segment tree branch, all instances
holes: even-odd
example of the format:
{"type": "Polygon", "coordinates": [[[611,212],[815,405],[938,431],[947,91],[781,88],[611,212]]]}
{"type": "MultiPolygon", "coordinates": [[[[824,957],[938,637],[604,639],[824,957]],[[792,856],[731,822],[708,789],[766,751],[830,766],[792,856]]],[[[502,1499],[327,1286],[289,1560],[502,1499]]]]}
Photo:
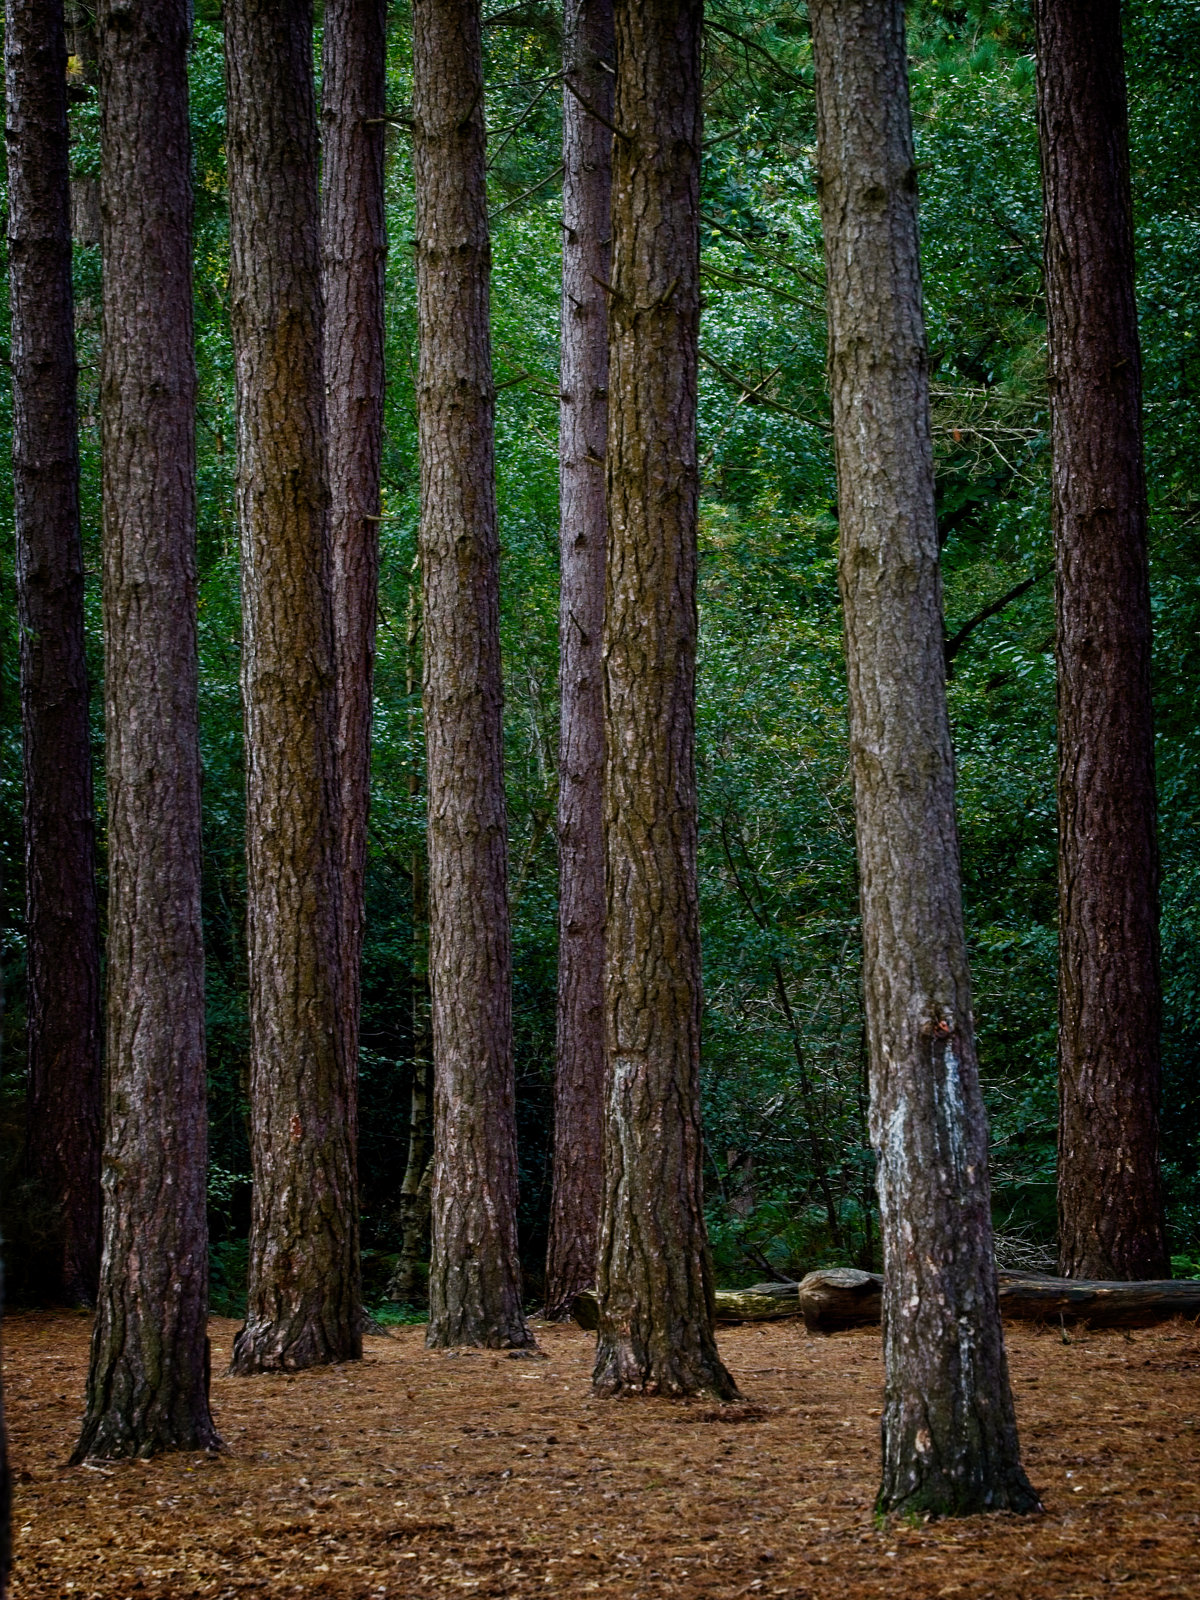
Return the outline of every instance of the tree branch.
{"type": "Polygon", "coordinates": [[[545,81],[517,118],[506,128],[496,130],[495,134],[489,133],[488,139],[499,138],[500,142],[489,155],[487,161],[487,169],[491,170],[517,131],[521,127],[548,92],[562,77],[562,73],[556,73],[545,81]]]}
{"type": "Polygon", "coordinates": [[[569,73],[564,75],[563,80],[564,85],[581,106],[596,120],[611,131],[616,137],[628,139],[629,135],[625,133],[588,101],[572,83],[569,73]]]}
{"type": "Polygon", "coordinates": [[[701,212],[701,221],[715,231],[743,245],[768,260],[772,260],[785,269],[824,293],[824,283],[819,279],[773,251],[764,248],[761,242],[749,237],[701,212]]]}
{"type": "Polygon", "coordinates": [[[701,274],[758,290],[787,303],[796,305],[817,315],[824,316],[824,311],[810,302],[777,287],[766,281],[733,273],[724,268],[718,268],[702,261],[701,274]]]}
{"type": "Polygon", "coordinates": [[[983,623],[998,614],[1010,604],[1024,594],[1053,571],[1053,566],[1047,566],[1034,575],[1024,580],[984,608],[960,627],[954,635],[947,638],[944,646],[947,681],[952,675],[954,658],[972,633],[983,623]]]}
{"type": "Polygon", "coordinates": [[[489,225],[497,218],[531,197],[562,175],[564,169],[561,163],[538,182],[498,208],[489,214],[488,220],[489,225]]]}
{"type": "Polygon", "coordinates": [[[703,350],[699,350],[700,359],[714,370],[725,380],[741,391],[747,402],[758,404],[825,431],[831,431],[831,424],[825,420],[801,413],[760,393],[763,386],[778,374],[778,368],[757,385],[752,385],[703,350]]]}
{"type": "Polygon", "coordinates": [[[763,57],[776,73],[796,87],[803,88],[811,88],[804,78],[787,67],[763,45],[710,18],[705,18],[705,27],[710,31],[720,35],[763,57]]]}

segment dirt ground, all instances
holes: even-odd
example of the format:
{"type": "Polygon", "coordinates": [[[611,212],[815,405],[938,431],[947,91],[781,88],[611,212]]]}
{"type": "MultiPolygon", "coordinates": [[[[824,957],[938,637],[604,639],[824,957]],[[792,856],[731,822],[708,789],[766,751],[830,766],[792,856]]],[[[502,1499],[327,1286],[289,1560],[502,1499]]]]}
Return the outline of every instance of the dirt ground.
{"type": "MultiPolygon", "coordinates": [[[[691,1600],[749,1595],[808,1600],[854,1597],[1068,1600],[1105,1596],[1200,1597],[1200,1331],[1181,1322],[1128,1335],[1009,1329],[1009,1348],[1026,1464],[1045,1501],[1046,1515],[875,1527],[870,1510],[877,1477],[881,1364],[877,1329],[812,1338],[795,1321],[722,1330],[721,1348],[745,1395],[745,1405],[595,1400],[589,1392],[592,1337],[572,1328],[538,1326],[544,1359],[425,1352],[419,1327],[368,1339],[364,1363],[288,1376],[213,1379],[214,1411],[227,1451],[69,1469],[87,1357],[87,1317],[36,1313],[7,1318],[5,1384],[16,1487],[14,1600],[48,1596],[113,1600],[237,1597],[597,1596],[601,1600],[691,1600]]],[[[236,1324],[213,1321],[213,1372],[223,1372],[236,1324]]]]}

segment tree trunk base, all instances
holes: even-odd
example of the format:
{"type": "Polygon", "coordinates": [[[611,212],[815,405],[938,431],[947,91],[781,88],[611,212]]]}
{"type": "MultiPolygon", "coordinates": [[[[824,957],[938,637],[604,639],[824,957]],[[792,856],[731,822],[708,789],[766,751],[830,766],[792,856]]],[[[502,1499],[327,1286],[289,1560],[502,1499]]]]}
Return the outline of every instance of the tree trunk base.
{"type": "Polygon", "coordinates": [[[443,1350],[464,1349],[484,1349],[493,1350],[538,1352],[537,1342],[531,1332],[506,1332],[490,1327],[475,1329],[460,1327],[444,1331],[434,1330],[426,1335],[426,1348],[443,1350]]]}
{"type": "Polygon", "coordinates": [[[652,1349],[646,1340],[636,1341],[628,1335],[618,1338],[601,1336],[598,1342],[592,1392],[606,1398],[639,1395],[710,1398],[719,1401],[737,1400],[741,1397],[735,1381],[721,1362],[710,1334],[707,1340],[702,1337],[691,1341],[691,1348],[679,1348],[676,1341],[669,1352],[652,1349]]]}
{"type": "MultiPolygon", "coordinates": [[[[932,1466],[914,1482],[914,1474],[910,1465],[908,1481],[896,1482],[888,1471],[874,1507],[877,1516],[935,1519],[1008,1512],[1024,1516],[1045,1510],[1037,1494],[1019,1464],[998,1482],[970,1466],[960,1474],[936,1465],[932,1466]]],[[[914,1441],[896,1453],[898,1459],[912,1463],[923,1459],[914,1441]]]]}
{"type": "Polygon", "coordinates": [[[235,1337],[228,1374],[232,1376],[249,1376],[261,1373],[285,1371],[290,1372],[362,1359],[361,1330],[357,1323],[339,1340],[331,1339],[325,1329],[311,1324],[290,1329],[258,1318],[249,1317],[235,1337]]]}
{"type": "Polygon", "coordinates": [[[68,1465],[77,1465],[88,1460],[149,1459],[163,1453],[224,1449],[209,1410],[211,1346],[202,1335],[202,1362],[190,1362],[186,1331],[176,1327],[168,1330],[168,1337],[174,1336],[173,1360],[162,1361],[163,1351],[155,1338],[139,1338],[137,1326],[126,1329],[123,1348],[115,1351],[109,1339],[107,1350],[93,1353],[83,1425],[68,1465]],[[157,1376],[157,1385],[147,1379],[150,1374],[157,1376]]]}

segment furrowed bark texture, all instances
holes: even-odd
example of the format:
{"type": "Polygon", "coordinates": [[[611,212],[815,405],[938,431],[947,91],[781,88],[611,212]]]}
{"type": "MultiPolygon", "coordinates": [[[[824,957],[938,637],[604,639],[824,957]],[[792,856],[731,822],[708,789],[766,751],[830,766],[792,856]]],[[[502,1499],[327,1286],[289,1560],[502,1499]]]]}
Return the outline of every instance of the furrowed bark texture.
{"type": "Polygon", "coordinates": [[[1060,1270],[1064,1275],[1106,1279],[1163,1277],[1169,1270],[1159,1167],[1160,995],[1158,956],[1158,887],[1146,495],[1141,430],[1141,364],[1137,322],[1124,65],[1119,0],[1040,0],[1037,11],[1039,117],[1043,179],[1053,468],[1052,497],[1057,565],[1060,1108],[1058,1190],[1060,1270]]]}
{"type": "Polygon", "coordinates": [[[697,806],[694,765],[694,702],[696,641],[698,210],[701,126],[701,0],[618,0],[615,11],[617,69],[612,214],[614,292],[610,304],[610,389],[607,465],[609,520],[606,609],[604,624],[606,919],[605,996],[608,1095],[605,1116],[604,1196],[597,1275],[600,1316],[594,1383],[598,1392],[737,1393],[713,1339],[713,1275],[703,1220],[699,1094],[700,960],[696,870],[697,806]]]}
{"type": "Polygon", "coordinates": [[[60,1213],[53,1258],[46,1262],[46,1291],[71,1303],[91,1302],[97,1289],[100,1246],[101,1063],[99,937],[83,606],[83,562],[80,536],[65,43],[62,5],[49,0],[7,0],[5,36],[13,402],[13,471],[23,744],[27,954],[28,1170],[60,1213]]]}
{"type": "Polygon", "coordinates": [[[387,244],[384,204],[384,115],[386,108],[386,0],[327,0],[323,36],[323,156],[322,232],[325,303],[325,359],[333,569],[333,614],[340,797],[343,995],[343,1025],[348,1064],[357,1072],[364,889],[371,768],[372,691],[379,562],[378,522],[384,390],[384,284],[387,244]]]}
{"type": "Polygon", "coordinates": [[[811,0],[818,115],[819,182],[828,282],[829,370],[839,491],[840,575],[845,621],[871,1082],[871,1132],[877,1155],[886,1288],[882,1511],[952,1514],[1037,1507],[1021,1465],[997,1300],[990,1213],[986,1118],[979,1087],[961,905],[953,762],[944,686],[943,636],[916,206],[902,0],[811,0]]]}
{"type": "Polygon", "coordinates": [[[604,1016],[603,994],[604,900],[603,790],[604,734],[601,648],[604,610],[606,523],[605,468],[608,373],[607,303],[603,286],[610,278],[612,130],[583,106],[581,99],[612,123],[613,71],[614,53],[612,0],[568,0],[564,17],[564,65],[569,84],[563,100],[563,234],[560,439],[560,736],[558,769],[559,945],[553,1182],[545,1287],[546,1316],[566,1318],[575,1294],[594,1285],[603,1181],[604,1016]]]}
{"type": "Polygon", "coordinates": [[[307,0],[232,0],[226,8],[232,315],[238,406],[238,500],[243,576],[243,693],[246,722],[248,905],[253,1193],[247,1321],[235,1340],[231,1370],[242,1373],[336,1362],[361,1356],[355,1085],[348,1057],[340,963],[339,820],[330,546],[322,353],[322,300],[311,6],[307,0]]]}
{"type": "Polygon", "coordinates": [[[102,420],[109,900],[103,1250],[83,1426],[73,1459],[134,1456],[217,1445],[208,1402],[206,1163],[206,1083],[201,885],[195,541],[194,370],[191,263],[191,183],[187,83],[189,0],[104,1],[97,12],[100,38],[103,261],[102,420]]]}
{"type": "Polygon", "coordinates": [[[506,867],[507,835],[502,759],[502,690],[499,636],[499,556],[494,484],[494,401],[488,316],[490,263],[486,200],[481,31],[478,0],[414,0],[414,160],[416,183],[424,671],[435,1115],[429,1346],[522,1347],[532,1343],[522,1312],[516,1225],[517,1177],[511,1001],[511,960],[506,867]]]}

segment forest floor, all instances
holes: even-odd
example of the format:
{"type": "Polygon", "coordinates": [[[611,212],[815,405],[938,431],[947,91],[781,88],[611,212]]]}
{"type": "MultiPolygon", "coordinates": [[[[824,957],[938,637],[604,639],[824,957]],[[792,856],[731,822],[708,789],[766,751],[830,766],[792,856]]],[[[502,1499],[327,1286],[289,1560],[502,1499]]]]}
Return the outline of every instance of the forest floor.
{"type": "Polygon", "coordinates": [[[745,1405],[593,1399],[588,1388],[593,1338],[572,1327],[537,1326],[544,1359],[426,1352],[418,1326],[367,1339],[364,1362],[289,1376],[224,1377],[236,1323],[213,1321],[213,1406],[226,1451],[70,1468],[87,1358],[87,1316],[28,1312],[5,1319],[5,1386],[15,1487],[15,1599],[146,1600],[324,1597],[352,1600],[434,1596],[597,1596],[601,1600],[723,1600],[732,1597],[1069,1600],[1118,1595],[1194,1598],[1200,1593],[1200,1329],[1180,1322],[1127,1335],[1009,1327],[1008,1342],[1025,1460],[1046,1514],[877,1527],[870,1512],[877,1481],[881,1360],[877,1329],[810,1338],[797,1321],[722,1329],[721,1349],[745,1396],[745,1405]]]}

